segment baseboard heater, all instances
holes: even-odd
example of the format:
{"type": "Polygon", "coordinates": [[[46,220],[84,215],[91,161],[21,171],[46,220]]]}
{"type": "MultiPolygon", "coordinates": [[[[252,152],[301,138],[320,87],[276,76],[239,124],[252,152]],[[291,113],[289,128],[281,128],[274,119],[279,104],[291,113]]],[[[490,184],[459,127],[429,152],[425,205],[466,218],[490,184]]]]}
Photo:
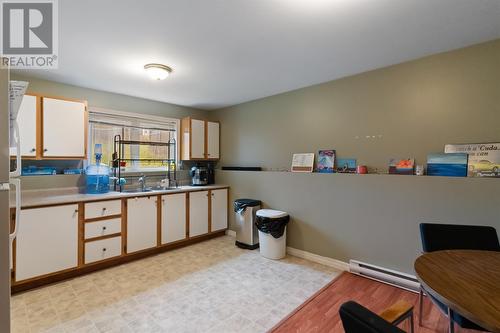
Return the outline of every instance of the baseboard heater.
{"type": "Polygon", "coordinates": [[[350,272],[365,277],[381,282],[408,290],[414,292],[418,292],[420,289],[420,285],[418,281],[414,276],[404,273],[377,266],[362,262],[354,260],[350,260],[349,263],[350,272]]]}

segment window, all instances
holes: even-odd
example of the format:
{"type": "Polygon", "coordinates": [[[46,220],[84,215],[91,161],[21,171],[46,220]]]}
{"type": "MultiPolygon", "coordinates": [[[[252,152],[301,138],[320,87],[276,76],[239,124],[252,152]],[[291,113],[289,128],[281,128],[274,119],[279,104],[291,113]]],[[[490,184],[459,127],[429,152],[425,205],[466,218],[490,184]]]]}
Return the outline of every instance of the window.
{"type": "MultiPolygon", "coordinates": [[[[91,111],[89,114],[89,163],[95,163],[95,144],[102,144],[102,163],[112,166],[112,156],[115,149],[114,144],[114,139],[116,135],[120,135],[123,140],[138,142],[157,142],[166,143],[172,140],[177,141],[177,135],[179,124],[179,120],[160,117],[151,117],[133,114],[128,114],[108,111],[106,112],[100,112],[91,111]]],[[[173,145],[169,147],[158,145],[135,144],[131,145],[124,145],[123,158],[128,159],[123,166],[122,171],[156,171],[165,170],[167,161],[168,149],[170,149],[170,157],[176,164],[177,158],[177,145],[173,145]]]]}

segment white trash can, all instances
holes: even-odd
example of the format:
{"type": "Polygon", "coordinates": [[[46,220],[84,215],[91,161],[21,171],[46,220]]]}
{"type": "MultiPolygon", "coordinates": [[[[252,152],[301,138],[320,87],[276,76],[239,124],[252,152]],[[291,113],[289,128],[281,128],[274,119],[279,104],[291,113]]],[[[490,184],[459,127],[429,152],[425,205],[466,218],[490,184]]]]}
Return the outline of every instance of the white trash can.
{"type": "Polygon", "coordinates": [[[275,232],[264,232],[259,229],[259,233],[260,253],[263,257],[270,259],[283,259],[286,255],[286,225],[289,219],[289,215],[285,212],[275,210],[267,209],[262,209],[257,211],[256,216],[258,223],[263,221],[280,220],[275,222],[281,222],[285,225],[283,234],[280,237],[276,238],[271,234],[275,232]]]}

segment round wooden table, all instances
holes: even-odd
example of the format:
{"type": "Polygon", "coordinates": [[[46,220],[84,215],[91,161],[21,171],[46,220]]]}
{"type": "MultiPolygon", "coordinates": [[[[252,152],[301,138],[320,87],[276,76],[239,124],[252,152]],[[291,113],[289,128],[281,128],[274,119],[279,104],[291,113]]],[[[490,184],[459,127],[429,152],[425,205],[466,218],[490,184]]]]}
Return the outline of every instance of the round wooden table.
{"type": "Polygon", "coordinates": [[[418,280],[427,292],[446,305],[452,310],[491,332],[500,333],[500,252],[469,250],[446,250],[427,253],[419,257],[415,262],[414,266],[418,280]]]}

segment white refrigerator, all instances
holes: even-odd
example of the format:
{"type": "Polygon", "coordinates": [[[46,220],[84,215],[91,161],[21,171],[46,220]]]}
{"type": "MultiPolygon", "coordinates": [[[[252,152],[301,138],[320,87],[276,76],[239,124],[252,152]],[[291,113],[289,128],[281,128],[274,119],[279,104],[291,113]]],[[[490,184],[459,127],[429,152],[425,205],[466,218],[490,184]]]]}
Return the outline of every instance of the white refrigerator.
{"type": "Polygon", "coordinates": [[[9,74],[8,69],[0,67],[0,332],[10,332],[10,248],[10,237],[9,198],[10,178],[9,174],[10,168],[9,145],[9,74]]]}
{"type": "Polygon", "coordinates": [[[18,223],[20,223],[21,185],[20,179],[21,171],[20,142],[19,133],[16,118],[25,91],[27,86],[27,82],[9,82],[9,69],[0,66],[0,332],[10,332],[10,273],[12,265],[12,243],[16,236],[18,223]],[[11,229],[10,220],[10,201],[11,195],[14,200],[14,204],[16,216],[16,224],[11,229]],[[11,170],[10,153],[10,147],[14,147],[16,154],[15,170],[11,170]]]}

